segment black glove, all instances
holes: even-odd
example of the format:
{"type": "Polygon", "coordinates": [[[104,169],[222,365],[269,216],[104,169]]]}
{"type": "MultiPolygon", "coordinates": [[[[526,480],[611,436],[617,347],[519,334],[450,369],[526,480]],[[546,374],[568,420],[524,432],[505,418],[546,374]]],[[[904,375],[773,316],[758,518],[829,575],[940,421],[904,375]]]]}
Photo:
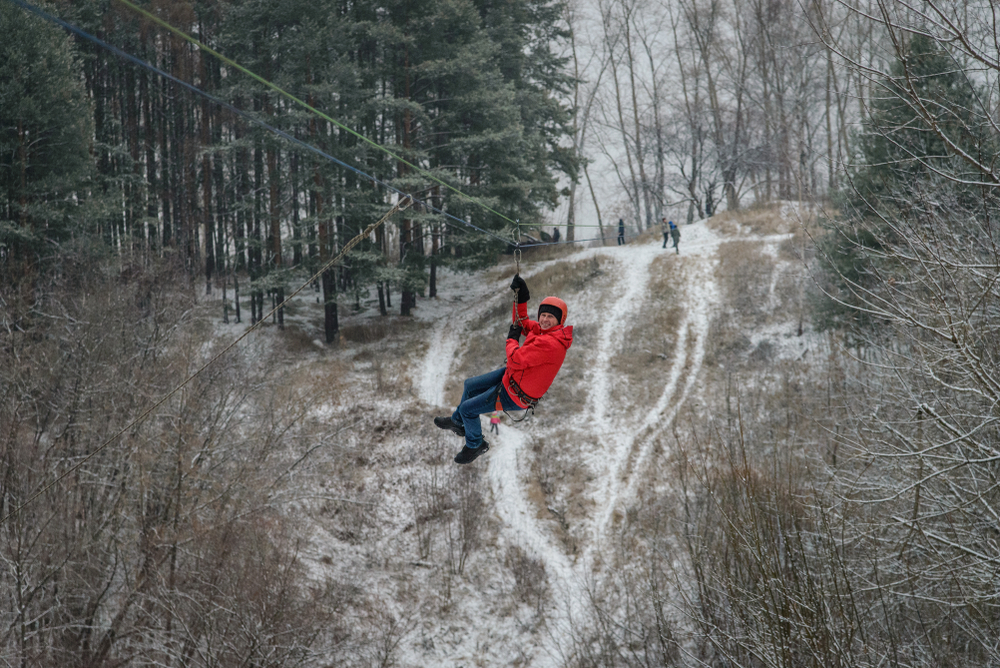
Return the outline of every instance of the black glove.
{"type": "Polygon", "coordinates": [[[519,342],[523,331],[522,327],[516,324],[512,324],[508,332],[507,338],[512,339],[519,342]]]}
{"type": "Polygon", "coordinates": [[[517,303],[520,304],[528,303],[530,294],[527,286],[524,280],[517,273],[511,282],[510,289],[515,291],[517,296],[517,303]]]}

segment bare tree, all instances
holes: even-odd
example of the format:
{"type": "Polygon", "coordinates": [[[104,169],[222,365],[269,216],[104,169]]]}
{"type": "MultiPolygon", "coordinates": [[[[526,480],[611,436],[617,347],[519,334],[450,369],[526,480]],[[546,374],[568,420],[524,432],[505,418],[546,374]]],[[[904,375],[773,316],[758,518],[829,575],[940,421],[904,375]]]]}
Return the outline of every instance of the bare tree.
{"type": "MultiPolygon", "coordinates": [[[[624,149],[628,172],[626,177],[618,166],[617,157],[604,145],[605,154],[612,163],[620,183],[628,195],[638,229],[642,231],[643,210],[642,206],[644,185],[638,170],[642,170],[641,163],[641,139],[635,136],[635,126],[627,118],[627,93],[624,89],[623,74],[620,70],[622,59],[631,62],[630,23],[634,6],[625,1],[619,2],[608,1],[600,3],[601,22],[603,33],[603,43],[613,86],[613,117],[609,118],[605,109],[605,125],[615,129],[621,140],[620,148],[624,149]],[[629,55],[623,57],[623,51],[627,51],[629,55]]],[[[635,81],[632,77],[633,91],[635,81]]]]}
{"type": "Polygon", "coordinates": [[[998,661],[996,639],[1000,625],[995,588],[987,583],[999,560],[996,466],[1000,459],[995,420],[1000,374],[997,356],[996,277],[1000,272],[994,217],[998,181],[994,166],[1000,143],[993,102],[1000,66],[995,51],[995,24],[991,8],[937,3],[877,3],[871,14],[863,5],[854,8],[881,38],[883,67],[875,67],[876,58],[857,59],[848,46],[832,45],[870,90],[861,159],[851,171],[855,209],[830,248],[849,262],[830,256],[839,271],[832,295],[860,326],[855,332],[865,364],[852,389],[859,402],[850,437],[844,436],[843,445],[856,456],[844,464],[840,480],[844,497],[863,502],[871,522],[851,523],[850,541],[868,541],[877,556],[878,573],[858,568],[857,577],[875,587],[910,621],[907,652],[929,654],[943,636],[950,650],[979,665],[998,661]]]}
{"type": "Polygon", "coordinates": [[[190,295],[173,288],[176,275],[167,270],[95,271],[68,258],[63,280],[47,288],[45,304],[13,304],[4,316],[0,416],[0,495],[4,520],[0,527],[0,620],[0,656],[5,664],[26,666],[113,665],[143,656],[151,665],[220,665],[268,662],[292,666],[306,661],[327,615],[320,596],[305,588],[293,526],[280,509],[300,457],[289,451],[288,440],[308,404],[255,361],[231,356],[207,370],[146,420],[138,422],[119,438],[109,438],[202,363],[203,345],[189,337],[190,295]]]}
{"type": "MultiPolygon", "coordinates": [[[[581,157],[584,174],[597,216],[600,235],[603,243],[604,233],[600,206],[590,177],[585,149],[588,132],[591,128],[592,116],[600,87],[609,62],[607,58],[597,58],[601,55],[599,51],[591,52],[588,61],[581,65],[581,51],[577,40],[579,19],[575,7],[570,3],[565,4],[565,20],[569,30],[574,77],[573,106],[575,112],[573,117],[572,136],[575,152],[581,157]],[[597,59],[597,72],[592,82],[585,81],[584,76],[594,68],[597,59]]],[[[567,219],[567,241],[573,241],[575,237],[576,215],[576,194],[579,183],[578,178],[570,184],[567,219]]]]}

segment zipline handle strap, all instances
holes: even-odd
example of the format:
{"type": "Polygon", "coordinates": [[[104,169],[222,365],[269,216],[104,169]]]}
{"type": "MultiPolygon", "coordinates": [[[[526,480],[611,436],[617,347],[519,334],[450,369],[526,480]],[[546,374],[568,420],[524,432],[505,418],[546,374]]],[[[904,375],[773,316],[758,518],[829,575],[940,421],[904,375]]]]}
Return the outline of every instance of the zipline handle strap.
{"type": "MultiPolygon", "coordinates": [[[[521,245],[521,236],[519,219],[516,220],[516,237],[514,241],[515,246],[513,254],[515,262],[516,275],[520,275],[521,245]]],[[[519,314],[517,307],[518,305],[518,297],[519,289],[514,289],[513,311],[514,315],[513,321],[520,327],[523,321],[519,314]]]]}
{"type": "MultiPolygon", "coordinates": [[[[513,315],[513,320],[519,327],[523,327],[523,320],[520,315],[518,308],[519,302],[519,288],[513,290],[514,294],[512,307],[513,315]]],[[[521,252],[519,247],[516,247],[514,253],[516,268],[516,275],[519,275],[520,271],[520,256],[521,252]]]]}

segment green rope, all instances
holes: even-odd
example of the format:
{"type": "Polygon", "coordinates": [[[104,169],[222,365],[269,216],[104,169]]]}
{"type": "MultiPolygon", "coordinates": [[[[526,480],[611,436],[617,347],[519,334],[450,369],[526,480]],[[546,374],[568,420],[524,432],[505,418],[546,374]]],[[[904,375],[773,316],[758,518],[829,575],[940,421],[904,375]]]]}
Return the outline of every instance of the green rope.
{"type": "Polygon", "coordinates": [[[388,149],[317,109],[271,82],[207,46],[191,36],[128,0],[117,0],[117,1],[188,42],[233,68],[243,73],[316,115],[405,165],[433,182],[443,186],[453,193],[510,223],[515,224],[511,219],[421,168],[405,160],[388,149]]]}

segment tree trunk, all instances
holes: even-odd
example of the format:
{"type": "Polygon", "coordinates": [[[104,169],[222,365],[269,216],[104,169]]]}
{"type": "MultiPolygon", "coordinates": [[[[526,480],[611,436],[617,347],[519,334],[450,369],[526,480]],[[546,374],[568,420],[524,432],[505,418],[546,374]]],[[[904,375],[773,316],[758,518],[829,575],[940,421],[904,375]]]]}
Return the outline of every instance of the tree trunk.
{"type": "Polygon", "coordinates": [[[652,224],[652,215],[650,199],[649,184],[645,170],[645,159],[642,146],[642,136],[637,97],[637,87],[636,83],[634,58],[632,50],[631,34],[632,20],[632,8],[627,5],[628,0],[621,0],[624,13],[624,21],[626,33],[626,47],[631,93],[635,137],[636,159],[638,164],[640,180],[639,187],[642,196],[641,200],[645,210],[645,226],[642,225],[641,219],[637,221],[637,226],[640,233],[645,229],[649,229],[652,224]]]}
{"type": "Polygon", "coordinates": [[[630,139],[624,117],[621,88],[617,71],[617,65],[614,53],[616,38],[610,33],[612,13],[610,7],[603,18],[605,42],[608,53],[614,86],[616,107],[618,120],[618,128],[622,136],[623,145],[625,150],[631,184],[625,184],[636,218],[637,224],[641,230],[641,207],[638,189],[639,186],[632,157],[632,147],[633,143],[630,139]]]}
{"type": "MultiPolygon", "coordinates": [[[[339,328],[339,323],[336,296],[336,286],[334,268],[329,268],[321,274],[321,286],[324,309],[324,330],[325,340],[328,345],[336,341],[339,328]]],[[[318,221],[318,233],[319,255],[321,265],[325,266],[329,260],[330,246],[330,236],[323,208],[323,193],[325,188],[318,164],[314,168],[313,180],[314,184],[313,194],[315,205],[315,216],[318,221]]]]}
{"type": "Polygon", "coordinates": [[[599,203],[591,181],[586,163],[584,163],[584,173],[596,212],[602,245],[605,245],[606,241],[599,203]]]}
{"type": "Polygon", "coordinates": [[[151,254],[156,252],[158,245],[157,241],[158,229],[157,221],[158,217],[158,190],[156,168],[156,123],[152,116],[152,104],[153,88],[148,84],[152,74],[148,72],[143,72],[139,80],[139,95],[142,102],[142,111],[144,122],[144,144],[147,191],[146,192],[146,215],[147,219],[145,235],[148,250],[151,254]]]}
{"type": "MultiPolygon", "coordinates": [[[[273,271],[280,272],[283,264],[282,257],[282,245],[280,219],[280,180],[278,172],[278,158],[276,146],[269,142],[267,150],[267,157],[269,184],[269,216],[270,220],[269,237],[269,247],[271,255],[268,264],[269,273],[273,271]]],[[[274,298],[278,304],[282,303],[284,292],[280,285],[274,289],[274,298]]],[[[283,328],[283,308],[279,308],[276,315],[279,328],[283,328]]],[[[270,116],[270,105],[266,105],[265,114],[270,116]]]]}
{"type": "MultiPolygon", "coordinates": [[[[411,248],[412,220],[408,218],[403,220],[400,231],[399,250],[399,261],[402,266],[407,252],[415,252],[415,249],[411,248]]],[[[401,290],[400,303],[400,316],[407,316],[411,315],[410,310],[413,296],[412,290],[407,289],[405,282],[401,290]]]]}
{"type": "Polygon", "coordinates": [[[428,298],[433,299],[437,296],[436,287],[437,256],[439,249],[439,238],[440,234],[438,225],[433,225],[431,234],[432,238],[432,245],[430,261],[430,265],[428,289],[428,298]]]}
{"type": "MultiPolygon", "coordinates": [[[[213,238],[214,232],[212,210],[212,161],[208,148],[211,142],[211,135],[210,124],[211,110],[208,100],[203,96],[201,106],[201,130],[200,134],[202,155],[202,233],[204,241],[203,254],[205,279],[206,283],[206,294],[211,294],[213,273],[215,269],[215,254],[213,238]]],[[[207,85],[206,58],[200,57],[200,63],[202,86],[207,85]]]]}
{"type": "Polygon", "coordinates": [[[174,150],[169,127],[171,99],[168,80],[164,78],[161,82],[161,92],[160,99],[164,101],[164,112],[160,115],[159,132],[159,143],[162,152],[161,159],[161,182],[159,192],[162,214],[162,237],[161,248],[165,249],[173,247],[174,243],[173,235],[172,186],[173,182],[171,166],[174,150]]]}

